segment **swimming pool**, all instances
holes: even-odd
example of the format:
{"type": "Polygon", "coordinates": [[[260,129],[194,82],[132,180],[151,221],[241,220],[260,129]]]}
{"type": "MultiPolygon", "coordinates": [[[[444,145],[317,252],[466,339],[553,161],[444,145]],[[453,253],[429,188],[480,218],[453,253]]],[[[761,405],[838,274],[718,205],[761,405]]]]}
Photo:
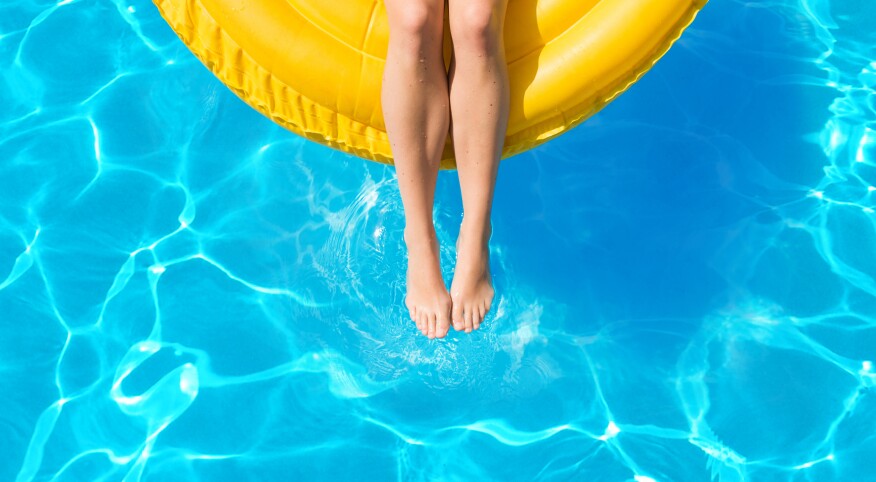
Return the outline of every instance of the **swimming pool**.
{"type": "MultiPolygon", "coordinates": [[[[498,298],[481,330],[431,341],[419,335],[403,309],[405,256],[400,234],[403,218],[393,169],[345,155],[296,137],[243,104],[191,55],[147,1],[24,1],[0,5],[0,454],[0,480],[565,480],[620,481],[874,480],[876,412],[876,267],[874,217],[876,174],[876,35],[866,19],[876,18],[874,2],[712,0],[666,56],[630,90],[568,135],[503,162],[496,191],[492,261],[498,298]]],[[[448,276],[461,206],[454,172],[439,175],[436,222],[448,276]]]]}

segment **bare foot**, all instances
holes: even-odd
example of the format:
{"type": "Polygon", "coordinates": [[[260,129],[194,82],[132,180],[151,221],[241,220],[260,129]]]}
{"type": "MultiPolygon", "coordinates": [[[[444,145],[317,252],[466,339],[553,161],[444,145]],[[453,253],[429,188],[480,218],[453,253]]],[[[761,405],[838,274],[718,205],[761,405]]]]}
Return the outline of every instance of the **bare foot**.
{"type": "Polygon", "coordinates": [[[408,249],[407,291],[405,302],[411,317],[416,323],[417,328],[426,336],[430,338],[442,338],[448,333],[450,322],[451,298],[445,286],[441,273],[439,257],[439,248],[436,235],[433,229],[425,233],[417,233],[406,228],[404,232],[404,239],[408,249]]]}
{"type": "Polygon", "coordinates": [[[479,327],[490,308],[494,294],[489,267],[489,250],[488,245],[491,232],[491,227],[489,221],[481,225],[469,224],[463,219],[457,244],[457,260],[450,291],[452,302],[452,320],[454,328],[458,331],[469,333],[479,327]]]}

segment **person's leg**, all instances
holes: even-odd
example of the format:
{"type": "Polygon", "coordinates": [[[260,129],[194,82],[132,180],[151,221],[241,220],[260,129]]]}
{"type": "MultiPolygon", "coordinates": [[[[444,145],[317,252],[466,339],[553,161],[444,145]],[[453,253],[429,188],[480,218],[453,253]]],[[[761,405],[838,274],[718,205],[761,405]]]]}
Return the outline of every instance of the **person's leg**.
{"type": "Polygon", "coordinates": [[[455,329],[469,331],[478,328],[491,305],[494,293],[489,268],[489,240],[491,233],[491,208],[497,172],[507,126],[509,106],[509,83],[502,35],[507,0],[449,0],[450,25],[454,48],[451,66],[450,95],[453,141],[462,194],[464,214],[457,245],[457,261],[450,292],[452,300],[452,321],[455,329]]]}
{"type": "Polygon", "coordinates": [[[447,80],[442,51],[444,15],[444,0],[385,0],[390,27],[390,37],[383,79],[381,99],[386,127],[396,168],[406,221],[404,237],[408,250],[407,292],[405,302],[413,319],[422,333],[431,338],[445,336],[449,328],[451,300],[441,274],[438,244],[432,217],[435,188],[439,166],[449,127],[449,105],[447,80]]]}

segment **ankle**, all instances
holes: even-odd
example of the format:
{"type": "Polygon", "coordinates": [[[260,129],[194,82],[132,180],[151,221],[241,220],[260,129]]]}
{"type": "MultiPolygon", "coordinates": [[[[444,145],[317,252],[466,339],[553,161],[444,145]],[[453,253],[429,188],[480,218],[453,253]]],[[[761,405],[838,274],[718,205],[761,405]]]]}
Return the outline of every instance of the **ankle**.
{"type": "Polygon", "coordinates": [[[437,245],[437,236],[433,225],[427,226],[406,226],[403,231],[403,238],[405,243],[408,247],[425,245],[432,246],[437,245]]]}
{"type": "Polygon", "coordinates": [[[481,243],[484,246],[488,245],[492,232],[492,227],[490,217],[468,217],[464,216],[460,226],[460,238],[464,238],[468,241],[481,243]]]}

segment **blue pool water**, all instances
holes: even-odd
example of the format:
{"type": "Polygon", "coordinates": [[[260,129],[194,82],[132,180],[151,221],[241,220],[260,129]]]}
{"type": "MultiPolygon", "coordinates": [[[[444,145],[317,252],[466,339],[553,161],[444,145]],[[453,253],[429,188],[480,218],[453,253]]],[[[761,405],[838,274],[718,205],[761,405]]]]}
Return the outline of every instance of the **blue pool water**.
{"type": "MultiPolygon", "coordinates": [[[[586,123],[544,146],[502,162],[497,188],[491,256],[498,298],[481,331],[431,341],[419,335],[403,309],[405,253],[400,233],[403,219],[394,170],[302,140],[255,112],[220,83],[183,45],[148,0],[14,0],[0,3],[0,481],[340,480],[876,481],[876,212],[876,2],[866,0],[711,1],[666,56],[632,88],[586,123]]],[[[435,211],[445,271],[449,277],[461,208],[456,173],[441,173],[435,211]]]]}

